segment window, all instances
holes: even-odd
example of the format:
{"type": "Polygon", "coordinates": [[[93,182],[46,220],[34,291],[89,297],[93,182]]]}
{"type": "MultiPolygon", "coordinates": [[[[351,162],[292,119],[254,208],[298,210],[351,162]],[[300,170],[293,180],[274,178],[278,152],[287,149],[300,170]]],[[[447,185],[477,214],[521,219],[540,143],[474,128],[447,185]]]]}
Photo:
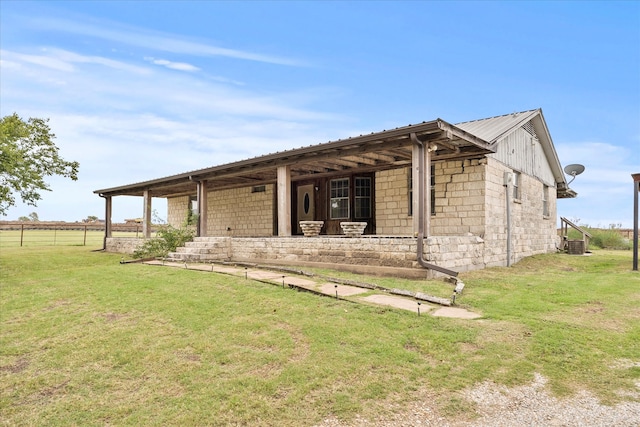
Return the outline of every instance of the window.
{"type": "Polygon", "coordinates": [[[259,185],[261,186],[256,186],[252,187],[251,193],[265,192],[266,190],[266,186],[264,185],[259,185]]]}
{"type": "Polygon", "coordinates": [[[550,215],[549,210],[549,186],[545,185],[543,185],[543,201],[542,199],[543,205],[543,215],[544,217],[548,217],[550,215]]]}
{"type": "Polygon", "coordinates": [[[330,215],[331,219],[342,219],[349,218],[349,178],[344,178],[342,179],[330,180],[330,215]]]}
{"type": "Polygon", "coordinates": [[[198,213],[198,206],[199,208],[197,196],[190,196],[190,200],[188,209],[190,217],[192,215],[197,215],[198,213]]]}
{"type": "MultiPolygon", "coordinates": [[[[408,180],[408,215],[411,216],[413,215],[413,169],[409,167],[408,180]]],[[[431,195],[431,215],[435,215],[435,199],[436,201],[435,192],[435,165],[431,165],[430,183],[431,195]]]]}
{"type": "Polygon", "coordinates": [[[521,173],[516,171],[514,171],[513,176],[513,198],[518,201],[521,197],[520,185],[521,183],[521,173]]]}
{"type": "Polygon", "coordinates": [[[355,218],[371,218],[371,178],[365,177],[355,177],[355,218]]]}

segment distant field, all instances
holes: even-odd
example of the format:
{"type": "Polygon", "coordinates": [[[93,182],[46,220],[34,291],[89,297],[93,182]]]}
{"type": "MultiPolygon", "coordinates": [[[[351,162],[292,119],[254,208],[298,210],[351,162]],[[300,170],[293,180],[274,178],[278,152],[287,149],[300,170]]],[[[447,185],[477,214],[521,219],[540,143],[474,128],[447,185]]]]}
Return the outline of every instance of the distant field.
{"type": "MultiPolygon", "coordinates": [[[[0,248],[4,248],[26,246],[85,246],[98,248],[102,247],[104,236],[104,231],[78,230],[0,230],[0,248]]],[[[141,236],[141,232],[112,232],[113,237],[137,237],[141,236]]]]}

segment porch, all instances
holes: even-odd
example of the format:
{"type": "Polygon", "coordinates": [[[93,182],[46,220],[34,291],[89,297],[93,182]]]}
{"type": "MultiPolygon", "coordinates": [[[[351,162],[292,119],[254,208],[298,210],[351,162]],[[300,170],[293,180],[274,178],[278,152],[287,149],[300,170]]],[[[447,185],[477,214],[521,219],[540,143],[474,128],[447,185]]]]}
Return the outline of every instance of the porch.
{"type": "MultiPolygon", "coordinates": [[[[325,268],[376,275],[417,278],[436,278],[440,273],[430,269],[425,270],[420,267],[417,257],[418,239],[413,237],[364,235],[360,237],[330,236],[304,237],[300,236],[282,237],[197,237],[176,252],[169,255],[168,260],[182,262],[231,262],[325,268]]],[[[423,258],[427,261],[441,267],[461,272],[485,268],[489,260],[485,258],[485,241],[477,236],[466,236],[432,236],[424,239],[423,258]]],[[[107,241],[107,250],[118,248],[122,250],[122,239],[110,238],[107,241]]],[[[131,239],[130,244],[136,245],[131,239]]]]}

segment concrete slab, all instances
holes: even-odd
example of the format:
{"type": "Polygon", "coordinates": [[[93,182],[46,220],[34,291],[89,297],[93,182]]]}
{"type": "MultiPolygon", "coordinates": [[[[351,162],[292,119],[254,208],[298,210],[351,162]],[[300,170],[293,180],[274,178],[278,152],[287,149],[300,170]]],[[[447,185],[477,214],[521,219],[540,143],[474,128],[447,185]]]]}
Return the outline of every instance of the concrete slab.
{"type": "MultiPolygon", "coordinates": [[[[355,295],[367,292],[371,290],[358,287],[346,285],[338,285],[337,289],[339,297],[343,297],[355,295]]],[[[336,290],[336,283],[325,283],[320,286],[319,290],[323,293],[329,295],[335,296],[336,290]]]]}
{"type": "MultiPolygon", "coordinates": [[[[417,301],[405,298],[387,295],[371,295],[366,297],[361,298],[361,300],[376,304],[389,306],[402,309],[407,310],[418,313],[418,306],[417,301]]],[[[427,312],[434,307],[425,303],[420,304],[420,312],[423,313],[427,312]]]]}
{"type": "Polygon", "coordinates": [[[298,286],[306,287],[311,288],[315,288],[317,282],[310,280],[298,277],[292,276],[287,276],[284,278],[285,284],[290,284],[298,286]]]}
{"type": "Polygon", "coordinates": [[[481,315],[474,313],[462,308],[452,307],[443,307],[436,310],[432,313],[433,316],[440,317],[456,318],[465,319],[475,319],[481,317],[481,315]]]}
{"type": "Polygon", "coordinates": [[[233,275],[243,275],[244,271],[240,269],[231,267],[218,266],[214,265],[213,267],[213,271],[215,272],[233,275]]]}
{"type": "MultiPolygon", "coordinates": [[[[186,263],[189,269],[222,273],[239,276],[246,275],[250,279],[271,281],[278,284],[282,284],[284,274],[277,272],[262,270],[246,270],[242,267],[235,267],[212,264],[186,263]]],[[[377,294],[359,298],[362,301],[406,310],[417,313],[418,305],[416,300],[398,296],[377,294]]],[[[420,313],[429,313],[434,316],[441,317],[468,319],[475,319],[482,316],[459,307],[442,307],[434,310],[434,306],[422,301],[420,308],[420,313]]],[[[284,281],[286,285],[290,284],[332,296],[336,294],[336,283],[325,283],[319,284],[318,282],[297,276],[284,275],[284,281]]],[[[359,287],[339,284],[337,288],[339,297],[346,297],[368,292],[372,290],[359,287]]],[[[170,262],[154,260],[145,262],[150,265],[161,265],[180,268],[185,268],[185,263],[170,262]]]]}
{"type": "Polygon", "coordinates": [[[269,271],[249,270],[247,273],[249,278],[261,280],[278,280],[281,284],[282,278],[285,275],[278,273],[269,271]]]}

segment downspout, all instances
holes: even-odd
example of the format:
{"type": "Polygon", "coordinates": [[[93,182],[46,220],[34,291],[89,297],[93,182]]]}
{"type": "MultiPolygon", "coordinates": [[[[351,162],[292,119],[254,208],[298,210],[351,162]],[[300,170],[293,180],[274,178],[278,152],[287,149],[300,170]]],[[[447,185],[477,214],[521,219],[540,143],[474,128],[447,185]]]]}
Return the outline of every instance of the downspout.
{"type": "Polygon", "coordinates": [[[423,142],[418,139],[414,133],[410,133],[410,137],[412,142],[417,145],[419,151],[418,168],[418,196],[419,200],[418,205],[418,225],[417,248],[417,260],[420,265],[425,268],[437,271],[444,274],[454,277],[458,276],[458,272],[441,267],[430,263],[425,260],[423,256],[425,229],[424,224],[425,214],[424,210],[425,190],[425,163],[424,159],[425,155],[425,147],[423,142]]]}
{"type": "Polygon", "coordinates": [[[512,241],[511,212],[511,195],[513,180],[513,176],[511,172],[505,172],[504,175],[505,197],[506,205],[506,228],[507,240],[506,244],[507,260],[506,266],[509,267],[511,266],[512,241]]]}

